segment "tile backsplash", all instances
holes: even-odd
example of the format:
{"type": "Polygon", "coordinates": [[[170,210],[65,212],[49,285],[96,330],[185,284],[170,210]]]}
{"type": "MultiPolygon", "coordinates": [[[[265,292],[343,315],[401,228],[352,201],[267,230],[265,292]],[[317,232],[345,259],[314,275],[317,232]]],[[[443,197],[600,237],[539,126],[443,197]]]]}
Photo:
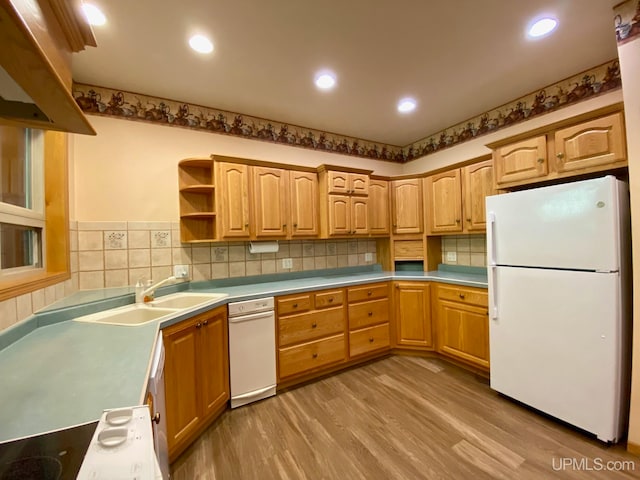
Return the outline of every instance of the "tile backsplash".
{"type": "Polygon", "coordinates": [[[253,254],[249,252],[249,242],[223,242],[196,244],[180,244],[179,224],[168,222],[79,222],[76,234],[79,289],[88,289],[134,285],[139,278],[158,280],[173,275],[173,265],[190,265],[190,279],[194,281],[277,273],[363,265],[376,263],[376,241],[368,239],[280,241],[278,253],[253,254]],[[282,259],[291,259],[291,268],[284,268],[282,259]]]}
{"type": "Polygon", "coordinates": [[[487,264],[486,258],[487,254],[486,247],[486,235],[482,234],[478,235],[465,235],[443,236],[441,240],[442,242],[442,264],[473,266],[485,267],[487,264]],[[455,260],[450,259],[452,254],[455,254],[455,260]]]}

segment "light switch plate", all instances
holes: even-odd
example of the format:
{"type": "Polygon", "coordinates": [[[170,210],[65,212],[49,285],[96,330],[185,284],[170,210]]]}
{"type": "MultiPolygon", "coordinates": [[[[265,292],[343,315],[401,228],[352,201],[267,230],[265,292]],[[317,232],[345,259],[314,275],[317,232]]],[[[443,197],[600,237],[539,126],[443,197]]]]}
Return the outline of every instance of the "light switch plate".
{"type": "Polygon", "coordinates": [[[292,267],[292,259],[290,258],[286,258],[282,259],[282,268],[285,269],[291,269],[292,267]]]}
{"type": "Polygon", "coordinates": [[[189,265],[174,265],[173,270],[173,276],[177,279],[188,279],[189,277],[189,265]]]}
{"type": "Polygon", "coordinates": [[[457,261],[457,253],[454,251],[450,251],[446,253],[446,260],[449,261],[457,261]]]}

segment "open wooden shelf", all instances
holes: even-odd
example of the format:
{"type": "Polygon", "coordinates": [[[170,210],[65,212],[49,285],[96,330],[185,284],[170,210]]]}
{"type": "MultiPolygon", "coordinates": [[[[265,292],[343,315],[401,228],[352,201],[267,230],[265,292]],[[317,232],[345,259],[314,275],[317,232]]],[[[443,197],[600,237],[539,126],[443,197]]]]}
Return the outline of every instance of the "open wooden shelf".
{"type": "Polygon", "coordinates": [[[215,187],[213,161],[209,159],[190,158],[180,161],[178,167],[181,241],[185,243],[214,241],[215,237],[216,214],[215,197],[215,187]]]}

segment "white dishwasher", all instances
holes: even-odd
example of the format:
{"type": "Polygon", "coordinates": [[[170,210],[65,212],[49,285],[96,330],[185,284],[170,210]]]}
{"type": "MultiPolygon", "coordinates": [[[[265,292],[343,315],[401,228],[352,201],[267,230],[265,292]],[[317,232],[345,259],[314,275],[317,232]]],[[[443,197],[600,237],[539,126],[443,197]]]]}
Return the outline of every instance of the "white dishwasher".
{"type": "Polygon", "coordinates": [[[276,351],[274,297],[268,297],[259,299],[229,303],[228,305],[231,408],[235,408],[276,394],[276,351]]]}

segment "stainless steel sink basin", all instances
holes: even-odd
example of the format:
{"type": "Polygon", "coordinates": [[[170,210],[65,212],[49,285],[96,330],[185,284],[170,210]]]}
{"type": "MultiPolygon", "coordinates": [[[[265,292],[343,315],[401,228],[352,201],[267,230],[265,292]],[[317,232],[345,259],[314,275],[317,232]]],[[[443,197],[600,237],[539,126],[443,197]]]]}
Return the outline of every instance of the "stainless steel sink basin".
{"type": "Polygon", "coordinates": [[[211,293],[197,293],[186,292],[182,293],[177,293],[161,297],[147,304],[148,305],[154,308],[165,308],[182,309],[194,307],[221,299],[227,296],[227,294],[211,293]]]}
{"type": "Polygon", "coordinates": [[[155,320],[163,319],[167,319],[172,316],[177,316],[184,312],[195,309],[206,304],[214,302],[227,296],[227,294],[213,293],[200,293],[184,292],[164,296],[145,304],[135,304],[104,311],[80,317],[75,319],[76,321],[116,325],[131,326],[142,325],[155,320]]]}

